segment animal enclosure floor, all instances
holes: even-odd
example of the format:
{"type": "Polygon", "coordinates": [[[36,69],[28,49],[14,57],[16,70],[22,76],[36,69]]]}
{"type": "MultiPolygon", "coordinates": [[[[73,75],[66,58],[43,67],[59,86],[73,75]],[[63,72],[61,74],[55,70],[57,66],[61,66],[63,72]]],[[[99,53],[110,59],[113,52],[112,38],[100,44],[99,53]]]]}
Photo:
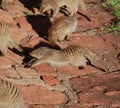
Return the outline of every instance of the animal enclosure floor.
{"type": "MultiPolygon", "coordinates": [[[[114,72],[106,73],[102,72],[94,67],[87,65],[84,69],[80,69],[77,67],[69,65],[61,67],[56,68],[51,66],[47,64],[41,64],[33,68],[26,68],[21,64],[26,61],[30,58],[27,58],[29,52],[36,48],[43,45],[47,46],[51,45],[44,37],[51,24],[49,17],[44,17],[40,15],[37,8],[33,1],[38,1],[36,0],[31,1],[29,0],[15,0],[14,4],[8,5],[6,11],[0,10],[0,21],[4,21],[6,23],[11,27],[15,41],[20,44],[24,51],[24,56],[22,56],[15,51],[8,50],[7,54],[10,58],[14,60],[15,62],[9,60],[3,56],[0,56],[0,78],[10,81],[15,84],[20,91],[26,103],[30,104],[30,108],[120,108],[120,56],[118,60],[117,56],[120,54],[120,34],[114,33],[109,33],[108,28],[111,22],[116,18],[109,13],[100,6],[98,2],[100,0],[86,0],[88,10],[88,14],[91,20],[90,22],[84,17],[78,14],[75,15],[78,19],[78,22],[76,30],[70,37],[70,39],[65,43],[68,45],[78,45],[89,49],[94,52],[105,60],[106,60],[114,72]],[[17,62],[18,64],[14,63],[17,62]]],[[[56,17],[63,15],[64,14],[60,13],[56,17]]],[[[80,13],[82,8],[79,8],[80,13]]],[[[65,45],[60,46],[65,48],[65,45]]]]}

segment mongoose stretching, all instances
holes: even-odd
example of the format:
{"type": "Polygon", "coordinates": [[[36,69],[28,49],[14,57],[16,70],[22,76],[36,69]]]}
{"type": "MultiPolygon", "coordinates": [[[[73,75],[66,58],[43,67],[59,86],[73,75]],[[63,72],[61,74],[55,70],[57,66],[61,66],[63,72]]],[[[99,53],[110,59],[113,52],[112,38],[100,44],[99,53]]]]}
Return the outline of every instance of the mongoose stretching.
{"type": "Polygon", "coordinates": [[[58,43],[56,42],[61,42],[65,40],[65,39],[69,39],[69,37],[72,33],[73,32],[75,31],[77,24],[77,19],[75,15],[71,16],[67,16],[69,17],[62,16],[54,20],[49,30],[48,31],[48,38],[51,43],[56,45],[58,43]]]}
{"type": "Polygon", "coordinates": [[[70,14],[71,15],[75,14],[77,12],[79,5],[80,4],[84,13],[87,15],[87,10],[86,5],[84,1],[85,0],[42,0],[41,4],[40,5],[40,9],[39,10],[41,14],[42,14],[50,9],[52,11],[50,16],[53,17],[59,12],[60,8],[60,7],[65,6],[67,7],[67,10],[70,14]]]}
{"type": "Polygon", "coordinates": [[[67,64],[71,64],[77,66],[83,67],[88,63],[89,63],[93,66],[103,71],[107,71],[107,69],[106,65],[105,65],[103,60],[99,58],[96,54],[92,52],[87,49],[83,48],[79,46],[70,46],[66,48],[61,50],[57,50],[46,47],[42,46],[44,47],[41,47],[32,51],[30,54],[32,56],[37,58],[37,60],[33,62],[30,61],[28,64],[30,64],[31,67],[33,67],[41,63],[47,63],[53,66],[62,66],[67,64]],[[104,68],[103,69],[100,65],[102,64],[104,68]]]}
{"type": "Polygon", "coordinates": [[[17,88],[10,82],[0,79],[0,108],[28,108],[28,105],[24,103],[23,99],[17,88]]]}
{"type": "Polygon", "coordinates": [[[11,45],[19,51],[21,52],[22,50],[16,43],[13,38],[12,36],[12,32],[9,26],[6,24],[2,22],[0,22],[0,50],[4,56],[5,55],[6,55],[7,50],[9,46],[10,45],[11,45]]]}
{"type": "Polygon", "coordinates": [[[3,9],[5,9],[6,4],[11,4],[15,1],[13,0],[1,0],[0,7],[3,9]]]}

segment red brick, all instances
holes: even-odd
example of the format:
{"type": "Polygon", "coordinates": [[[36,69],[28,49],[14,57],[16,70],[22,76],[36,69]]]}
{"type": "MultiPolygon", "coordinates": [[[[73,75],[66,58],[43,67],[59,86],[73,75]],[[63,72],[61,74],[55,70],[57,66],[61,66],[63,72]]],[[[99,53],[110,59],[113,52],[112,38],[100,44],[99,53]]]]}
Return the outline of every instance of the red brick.
{"type": "Polygon", "coordinates": [[[0,21],[3,21],[7,23],[12,23],[13,22],[13,18],[6,12],[0,9],[0,21]]]}
{"type": "Polygon", "coordinates": [[[7,69],[12,67],[10,66],[15,64],[14,63],[6,58],[7,57],[0,57],[0,61],[1,65],[0,63],[0,69],[7,69]]]}
{"type": "Polygon", "coordinates": [[[96,19],[98,19],[101,25],[102,26],[106,27],[110,24],[113,19],[115,19],[115,16],[111,15],[112,14],[105,12],[101,12],[103,13],[100,13],[96,15],[96,19]]]}
{"type": "Polygon", "coordinates": [[[97,2],[98,4],[98,0],[85,0],[85,2],[89,2],[88,3],[90,2],[95,3],[97,2]]]}
{"type": "Polygon", "coordinates": [[[78,100],[82,103],[86,103],[92,105],[107,105],[116,107],[120,107],[120,99],[117,99],[117,98],[113,96],[109,96],[105,95],[101,92],[88,92],[84,93],[79,93],[79,99],[81,100],[78,100]]]}
{"type": "Polygon", "coordinates": [[[28,31],[28,32],[32,30],[32,25],[28,22],[26,17],[22,16],[22,17],[15,18],[16,23],[19,23],[21,30],[28,31]]]}
{"type": "Polygon", "coordinates": [[[30,108],[56,108],[56,107],[49,105],[31,105],[30,108]]]}
{"type": "Polygon", "coordinates": [[[111,24],[111,20],[115,18],[115,17],[109,14],[104,12],[104,13],[97,14],[93,16],[90,16],[91,21],[87,21],[86,19],[79,20],[78,22],[78,26],[80,31],[85,31],[97,28],[101,28],[106,26],[106,28],[109,24],[110,22],[111,24]]]}
{"type": "Polygon", "coordinates": [[[28,36],[28,33],[15,26],[13,28],[12,26],[13,37],[17,44],[20,44],[20,41],[28,36]]]}
{"type": "Polygon", "coordinates": [[[103,91],[108,87],[104,86],[95,86],[90,89],[86,91],[103,91]]]}
{"type": "MultiPolygon", "coordinates": [[[[44,83],[39,77],[37,78],[29,78],[31,77],[27,78],[29,77],[26,78],[21,76],[20,77],[19,81],[16,77],[16,79],[14,78],[8,78],[10,77],[6,78],[4,77],[4,79],[5,79],[15,84],[17,88],[18,87],[20,87],[17,85],[25,86],[34,85],[38,85],[43,86],[48,88],[49,86],[48,85],[44,85],[44,83]]],[[[0,77],[2,78],[3,78],[3,77],[0,77]]]]}
{"type": "Polygon", "coordinates": [[[79,28],[79,31],[86,31],[91,29],[100,28],[101,26],[100,21],[99,23],[98,19],[93,19],[91,18],[92,21],[88,21],[85,19],[77,22],[79,23],[77,24],[79,28]],[[94,23],[93,24],[93,22],[94,22],[94,23]]]}
{"type": "Polygon", "coordinates": [[[23,76],[21,77],[30,78],[39,78],[40,76],[36,71],[35,69],[26,68],[22,67],[18,67],[16,68],[17,72],[21,73],[19,74],[23,76]]]}
{"type": "MultiPolygon", "coordinates": [[[[66,108],[91,108],[94,106],[105,106],[116,107],[116,108],[120,107],[120,73],[112,73],[106,74],[102,73],[98,70],[92,67],[87,65],[84,70],[79,70],[78,67],[69,65],[62,67],[58,68],[56,67],[52,67],[46,64],[41,64],[35,67],[36,70],[28,68],[23,68],[21,64],[24,58],[9,50],[7,54],[21,65],[21,67],[16,66],[16,71],[14,68],[10,69],[12,65],[16,64],[3,57],[0,57],[1,66],[0,67],[0,78],[8,80],[15,84],[23,95],[25,101],[30,104],[32,108],[55,108],[59,107],[59,104],[65,103],[66,108]],[[60,84],[59,77],[57,76],[57,72],[62,73],[69,75],[76,77],[78,77],[70,79],[71,88],[72,86],[74,91],[78,94],[79,98],[79,104],[71,106],[71,104],[67,105],[66,100],[66,95],[62,92],[49,90],[50,86],[48,85],[55,85],[60,84]],[[19,72],[23,76],[21,77],[19,76],[19,72]],[[41,82],[44,81],[45,85],[41,82]],[[42,75],[42,80],[40,79],[42,75]]],[[[98,0],[85,0],[88,10],[88,14],[92,21],[87,21],[82,15],[76,14],[78,18],[78,26],[75,33],[71,35],[70,41],[67,42],[68,45],[74,44],[75,45],[79,45],[85,47],[101,56],[101,55],[107,60],[112,68],[114,65],[114,69],[120,69],[119,63],[117,60],[117,54],[119,53],[120,45],[120,41],[119,36],[114,33],[108,33],[107,28],[114,17],[105,10],[98,5],[98,0]],[[106,28],[103,30],[100,28],[106,28]]],[[[45,33],[46,33],[49,28],[50,22],[49,18],[45,17],[41,18],[39,15],[35,16],[26,16],[23,11],[33,14],[33,13],[25,7],[33,6],[34,1],[30,2],[27,0],[23,1],[15,0],[14,5],[7,5],[7,11],[0,10],[0,22],[2,19],[5,23],[9,23],[13,33],[13,37],[18,44],[22,38],[28,37],[28,34],[32,34],[33,36],[24,46],[31,49],[32,48],[41,46],[45,43],[50,43],[41,37],[45,33]],[[18,22],[20,26],[17,25],[18,22]]],[[[56,17],[63,15],[62,13],[58,13],[56,17]]],[[[35,13],[39,14],[38,9],[36,11],[34,8],[35,13]]],[[[81,6],[78,11],[82,12],[81,6]]],[[[65,86],[69,86],[66,83],[65,86]]],[[[67,89],[66,92],[67,94],[67,89]]]]}
{"type": "Polygon", "coordinates": [[[118,73],[108,73],[110,74],[98,75],[82,76],[79,78],[74,78],[70,80],[73,88],[75,88],[73,89],[80,92],[79,95],[79,99],[80,103],[84,104],[93,105],[107,105],[115,107],[119,107],[120,105],[119,91],[120,89],[119,85],[120,83],[120,74],[118,73]],[[108,92],[105,92],[106,91],[108,92]]]}
{"type": "Polygon", "coordinates": [[[39,47],[40,42],[44,42],[45,40],[42,38],[38,36],[33,36],[30,40],[28,44],[29,44],[29,47],[33,48],[37,45],[39,47]]]}
{"type": "Polygon", "coordinates": [[[21,77],[13,68],[11,69],[0,69],[0,77],[2,78],[6,78],[6,77],[10,78],[19,79],[21,77]]]}
{"type": "Polygon", "coordinates": [[[41,64],[37,66],[36,65],[37,72],[42,75],[45,76],[43,75],[48,75],[55,76],[56,78],[57,75],[55,70],[56,69],[52,67],[47,64],[41,64]]]}
{"type": "Polygon", "coordinates": [[[58,68],[57,69],[58,72],[64,73],[70,75],[74,75],[72,76],[76,75],[80,76],[87,75],[95,73],[100,73],[102,72],[97,69],[91,66],[86,65],[84,68],[85,69],[79,69],[78,67],[70,65],[68,65],[58,68]]]}
{"type": "Polygon", "coordinates": [[[49,76],[43,76],[43,78],[44,82],[48,85],[55,85],[60,83],[60,79],[59,81],[56,77],[48,75],[49,76]]]}
{"type": "Polygon", "coordinates": [[[93,107],[86,105],[78,105],[74,106],[67,106],[64,108],[93,108],[93,107]]]}
{"type": "Polygon", "coordinates": [[[66,102],[67,97],[62,93],[57,91],[51,91],[47,89],[40,86],[32,85],[28,86],[25,87],[21,86],[18,87],[22,94],[26,102],[32,104],[40,104],[51,105],[49,104],[53,105],[57,104],[61,104],[65,102],[66,102]]]}
{"type": "Polygon", "coordinates": [[[119,80],[120,82],[120,74],[118,73],[108,73],[110,74],[97,75],[83,76],[82,76],[79,78],[75,78],[71,79],[71,84],[72,84],[74,89],[76,90],[83,91],[93,89],[94,91],[97,90],[95,91],[100,91],[101,88],[101,91],[108,90],[119,90],[120,88],[120,86],[117,86],[120,84],[119,80]],[[99,89],[98,87],[99,85],[99,89]]]}
{"type": "Polygon", "coordinates": [[[108,52],[111,48],[109,50],[107,44],[105,42],[102,38],[98,36],[93,35],[91,36],[80,36],[79,39],[73,40],[70,41],[69,44],[72,45],[70,44],[75,45],[79,45],[83,47],[87,48],[92,51],[98,54],[103,52],[106,51],[106,48],[108,52]],[[97,47],[94,47],[95,46],[97,47]]]}
{"type": "Polygon", "coordinates": [[[21,56],[17,54],[10,50],[7,50],[7,56],[11,59],[12,59],[14,64],[17,63],[16,65],[19,65],[17,64],[21,65],[23,61],[24,57],[21,56]]]}
{"type": "Polygon", "coordinates": [[[120,91],[107,91],[109,92],[105,92],[105,95],[118,97],[120,100],[120,91]]]}

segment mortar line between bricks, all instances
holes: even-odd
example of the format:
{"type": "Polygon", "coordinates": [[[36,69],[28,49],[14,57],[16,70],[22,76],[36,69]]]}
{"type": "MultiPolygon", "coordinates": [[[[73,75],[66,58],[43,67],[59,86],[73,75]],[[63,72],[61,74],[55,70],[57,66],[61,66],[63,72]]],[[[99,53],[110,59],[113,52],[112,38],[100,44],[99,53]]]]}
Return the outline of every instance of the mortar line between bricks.
{"type": "Polygon", "coordinates": [[[75,77],[76,77],[76,75],[74,76],[68,76],[64,74],[60,73],[59,73],[56,71],[58,77],[61,81],[60,86],[61,84],[64,88],[64,92],[66,96],[67,94],[68,100],[65,102],[67,103],[65,103],[61,106],[72,104],[74,105],[78,103],[78,97],[76,93],[73,89],[71,85],[70,84],[69,79],[75,77]]]}

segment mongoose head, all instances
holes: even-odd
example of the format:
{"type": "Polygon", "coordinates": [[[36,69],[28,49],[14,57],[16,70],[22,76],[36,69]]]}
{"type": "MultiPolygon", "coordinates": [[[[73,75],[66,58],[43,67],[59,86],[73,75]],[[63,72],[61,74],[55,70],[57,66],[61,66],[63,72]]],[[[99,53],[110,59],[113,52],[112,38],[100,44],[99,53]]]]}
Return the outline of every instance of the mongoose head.
{"type": "Polygon", "coordinates": [[[49,49],[50,48],[46,47],[42,46],[43,47],[40,47],[36,49],[29,53],[30,56],[35,57],[39,59],[46,55],[48,53],[49,49]]]}

